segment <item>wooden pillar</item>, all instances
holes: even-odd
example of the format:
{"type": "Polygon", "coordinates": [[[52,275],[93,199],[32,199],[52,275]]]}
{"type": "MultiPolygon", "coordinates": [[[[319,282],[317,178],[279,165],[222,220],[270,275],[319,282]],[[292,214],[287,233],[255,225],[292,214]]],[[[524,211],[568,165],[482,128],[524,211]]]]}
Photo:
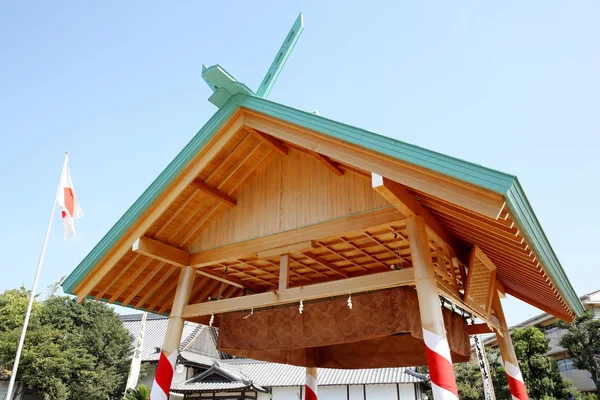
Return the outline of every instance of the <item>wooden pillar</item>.
{"type": "Polygon", "coordinates": [[[195,273],[194,268],[187,266],[182,268],[174,298],[166,333],[150,396],[150,400],[168,400],[170,388],[172,381],[184,324],[184,319],[181,317],[184,306],[188,303],[194,281],[195,273]]]}
{"type": "Polygon", "coordinates": [[[303,400],[317,400],[318,380],[317,367],[306,367],[306,377],[303,400]]]}
{"type": "Polygon", "coordinates": [[[512,398],[518,400],[527,400],[528,396],[516,355],[501,303],[498,291],[494,290],[492,301],[495,312],[501,326],[501,332],[496,334],[502,357],[512,398]]]}
{"type": "Polygon", "coordinates": [[[452,363],[439,297],[432,258],[431,256],[425,222],[421,216],[415,215],[407,218],[407,226],[412,262],[414,273],[424,340],[432,387],[433,396],[435,400],[458,400],[458,393],[452,363]]]}

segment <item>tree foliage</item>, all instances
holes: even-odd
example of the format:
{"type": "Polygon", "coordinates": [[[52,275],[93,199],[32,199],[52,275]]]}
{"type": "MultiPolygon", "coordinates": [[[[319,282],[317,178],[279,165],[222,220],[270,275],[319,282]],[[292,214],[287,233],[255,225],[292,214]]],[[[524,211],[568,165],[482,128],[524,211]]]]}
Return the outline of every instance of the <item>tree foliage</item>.
{"type": "Polygon", "coordinates": [[[149,400],[150,396],[150,388],[145,385],[141,384],[135,389],[128,389],[124,397],[124,400],[149,400]]]}
{"type": "MultiPolygon", "coordinates": [[[[117,314],[104,303],[89,301],[79,303],[71,297],[52,295],[43,302],[35,301],[18,371],[18,379],[40,394],[51,400],[77,400],[81,399],[102,400],[121,398],[129,364],[130,346],[130,336],[121,323],[117,314]]],[[[29,293],[23,288],[19,290],[9,290],[0,295],[0,365],[11,366],[13,362],[29,297],[29,293]]]]}
{"type": "MultiPolygon", "coordinates": [[[[530,399],[535,400],[551,400],[564,399],[570,393],[572,399],[587,399],[571,385],[571,383],[560,375],[554,358],[546,355],[549,348],[548,341],[540,330],[534,327],[530,327],[523,329],[514,329],[511,335],[513,343],[530,399]]],[[[473,359],[471,361],[453,365],[460,399],[471,400],[484,400],[483,383],[477,361],[473,359]]],[[[511,398],[505,371],[499,351],[492,348],[487,348],[486,352],[496,399],[501,400],[511,398]]],[[[427,368],[423,368],[420,372],[427,372],[427,368]]],[[[431,392],[428,392],[428,397],[431,398],[431,392]]]]}
{"type": "Polygon", "coordinates": [[[566,390],[571,384],[560,375],[555,359],[547,354],[549,347],[548,341],[542,331],[534,327],[528,327],[523,329],[514,329],[511,333],[512,339],[519,364],[528,392],[530,398],[535,399],[563,399],[566,390]]]}
{"type": "Polygon", "coordinates": [[[558,326],[566,330],[559,343],[562,347],[566,349],[570,357],[574,358],[574,366],[578,369],[589,371],[598,391],[600,392],[600,320],[594,318],[593,313],[588,311],[576,319],[572,325],[560,322],[558,326]]]}

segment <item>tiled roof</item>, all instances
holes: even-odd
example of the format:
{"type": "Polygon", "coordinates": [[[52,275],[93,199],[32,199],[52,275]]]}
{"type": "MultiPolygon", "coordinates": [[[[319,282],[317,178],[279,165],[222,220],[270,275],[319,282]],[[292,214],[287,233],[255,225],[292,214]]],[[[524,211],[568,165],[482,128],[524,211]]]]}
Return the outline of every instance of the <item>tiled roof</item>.
{"type": "MultiPolygon", "coordinates": [[[[247,388],[255,388],[297,386],[305,385],[305,368],[296,366],[245,359],[234,359],[232,360],[221,360],[215,363],[211,369],[203,374],[197,375],[187,381],[175,385],[170,389],[175,392],[223,391],[247,388]],[[217,382],[213,381],[202,382],[203,376],[210,375],[211,370],[223,370],[232,381],[217,382]]],[[[320,386],[373,384],[414,384],[427,381],[429,377],[416,372],[414,368],[408,367],[401,367],[397,368],[363,369],[349,370],[318,368],[318,378],[320,386]]]]}
{"type": "MultiPolygon", "coordinates": [[[[362,369],[336,369],[318,368],[319,385],[338,385],[408,383],[419,383],[427,380],[424,376],[416,373],[413,367],[400,367],[396,368],[362,369]]],[[[252,360],[235,360],[221,360],[219,364],[233,366],[238,369],[256,385],[272,387],[304,385],[306,373],[305,368],[296,366],[252,360]]]]}
{"type": "Polygon", "coordinates": [[[247,389],[251,389],[252,384],[241,381],[236,381],[232,382],[183,382],[171,385],[171,392],[179,393],[188,392],[195,392],[218,391],[227,391],[247,389]]]}
{"type": "MultiPolygon", "coordinates": [[[[149,314],[147,316],[142,353],[142,362],[155,362],[159,360],[160,353],[166,333],[168,321],[168,317],[149,314]]],[[[207,328],[202,325],[189,322],[185,322],[183,330],[182,339],[180,345],[180,350],[188,346],[193,339],[198,335],[202,328],[207,328]]],[[[132,338],[132,346],[137,336],[141,323],[142,314],[136,314],[132,315],[124,315],[120,316],[122,322],[129,332],[132,338]]]]}

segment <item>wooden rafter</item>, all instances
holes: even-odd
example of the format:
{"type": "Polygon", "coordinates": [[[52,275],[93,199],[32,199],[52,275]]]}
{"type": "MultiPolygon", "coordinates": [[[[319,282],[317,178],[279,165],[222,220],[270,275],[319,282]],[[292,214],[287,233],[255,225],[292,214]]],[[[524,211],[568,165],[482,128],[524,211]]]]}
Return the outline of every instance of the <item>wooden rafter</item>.
{"type": "Polygon", "coordinates": [[[312,151],[309,153],[311,154],[319,161],[337,176],[343,176],[344,174],[344,170],[339,167],[339,165],[329,158],[328,157],[316,152],[312,151]]]}
{"type": "Polygon", "coordinates": [[[212,146],[208,146],[200,152],[185,170],[154,203],[151,209],[140,218],[128,232],[114,245],[112,250],[107,257],[97,264],[93,274],[89,274],[84,280],[80,282],[74,290],[79,301],[83,301],[97,285],[130,248],[131,244],[135,239],[143,235],[173,202],[190,184],[228,141],[235,135],[242,125],[242,117],[241,112],[237,112],[223,128],[215,136],[212,146]]]}
{"type": "Polygon", "coordinates": [[[134,308],[138,309],[142,306],[147,303],[147,301],[151,299],[155,293],[172,275],[178,268],[174,266],[172,266],[166,270],[168,271],[164,273],[157,281],[153,282],[152,286],[146,290],[143,291],[144,295],[136,304],[134,308]]]}
{"type": "Polygon", "coordinates": [[[332,272],[341,276],[345,278],[349,278],[350,276],[347,272],[343,271],[338,267],[335,266],[327,261],[313,255],[309,252],[305,252],[307,253],[303,253],[303,255],[332,272]]]}
{"type": "Polygon", "coordinates": [[[189,253],[183,250],[151,238],[143,236],[145,237],[138,238],[134,243],[132,247],[132,251],[142,254],[167,263],[181,267],[188,266],[189,264],[189,253]]]}
{"type": "Polygon", "coordinates": [[[373,189],[383,196],[384,198],[406,217],[417,215],[424,217],[427,228],[428,235],[435,240],[438,245],[443,247],[445,251],[455,251],[459,248],[459,244],[425,208],[416,201],[414,197],[410,195],[404,187],[398,183],[374,173],[372,175],[372,183],[373,189]]]}
{"type": "Polygon", "coordinates": [[[469,209],[494,219],[497,217],[504,204],[504,199],[499,195],[490,191],[448,177],[374,152],[366,152],[363,148],[331,138],[308,129],[290,125],[283,125],[276,119],[251,110],[245,110],[244,119],[244,125],[267,133],[281,140],[319,153],[326,156],[352,165],[357,168],[383,175],[406,186],[427,192],[432,195],[469,209]]]}
{"type": "Polygon", "coordinates": [[[95,296],[95,300],[99,300],[105,295],[106,291],[110,289],[114,284],[118,283],[120,279],[138,259],[142,255],[136,254],[119,272],[110,282],[102,287],[95,296]]]}
{"type": "Polygon", "coordinates": [[[262,259],[280,255],[282,254],[296,252],[302,253],[313,249],[317,247],[316,243],[312,240],[308,240],[300,242],[268,249],[257,252],[257,257],[262,259]]]}
{"type": "Polygon", "coordinates": [[[263,143],[268,146],[278,154],[281,156],[286,156],[288,153],[288,149],[283,143],[276,139],[271,136],[261,132],[259,132],[251,127],[245,126],[244,129],[255,136],[257,138],[263,143]]]}
{"type": "Polygon", "coordinates": [[[142,272],[155,260],[151,258],[147,258],[141,265],[136,268],[131,276],[129,276],[127,280],[122,280],[118,288],[114,292],[110,299],[109,298],[109,303],[114,303],[123,293],[130,285],[134,283],[142,272]]]}
{"type": "Polygon", "coordinates": [[[136,281],[137,285],[135,287],[122,303],[122,306],[126,306],[130,304],[137,294],[141,292],[146,285],[161,271],[166,264],[165,262],[160,262],[150,270],[144,279],[140,282],[136,281]]]}
{"type": "Polygon", "coordinates": [[[367,275],[359,277],[338,280],[306,286],[256,294],[235,298],[203,303],[191,304],[184,307],[182,316],[187,319],[206,315],[245,310],[252,308],[260,308],[286,304],[309,300],[341,295],[346,295],[350,292],[356,293],[414,284],[414,275],[411,269],[387,272],[367,275]]]}
{"type": "Polygon", "coordinates": [[[207,184],[196,178],[193,183],[197,188],[223,202],[231,206],[237,206],[237,200],[233,199],[227,194],[218,190],[218,189],[207,184]]]}
{"type": "Polygon", "coordinates": [[[257,257],[257,253],[267,246],[278,247],[307,240],[314,240],[315,238],[332,236],[340,232],[345,232],[373,227],[402,219],[402,217],[395,209],[384,208],[376,210],[353,215],[348,217],[334,220],[272,235],[224,246],[217,248],[198,252],[190,254],[190,265],[201,267],[223,261],[248,257],[257,257]]]}
{"type": "Polygon", "coordinates": [[[322,242],[318,242],[319,246],[320,246],[324,249],[325,249],[332,254],[343,259],[344,260],[350,263],[359,269],[364,270],[362,271],[367,271],[367,269],[362,265],[356,262],[350,258],[344,255],[343,252],[337,251],[335,250],[330,246],[322,242]]]}

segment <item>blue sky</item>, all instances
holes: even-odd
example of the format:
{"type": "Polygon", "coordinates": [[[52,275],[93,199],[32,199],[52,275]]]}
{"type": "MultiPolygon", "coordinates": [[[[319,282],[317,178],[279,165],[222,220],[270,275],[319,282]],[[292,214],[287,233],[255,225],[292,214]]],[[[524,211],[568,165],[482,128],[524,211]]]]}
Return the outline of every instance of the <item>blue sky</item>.
{"type": "MultiPolygon", "coordinates": [[[[216,110],[207,100],[211,92],[201,78],[201,65],[218,63],[251,88],[256,89],[299,10],[305,13],[305,31],[268,98],[304,110],[319,109],[324,116],[519,176],[532,205],[578,294],[600,289],[595,229],[600,223],[597,211],[599,158],[600,28],[600,3],[595,1],[423,2],[231,2],[72,1],[54,2],[0,2],[0,138],[0,173],[4,194],[0,199],[4,214],[0,229],[1,272],[0,290],[31,284],[65,150],[70,152],[74,183],[86,217],[78,221],[79,238],[64,244],[59,217],[55,222],[38,291],[68,274],[216,110]]],[[[511,324],[538,312],[512,298],[505,307],[511,324]]]]}

